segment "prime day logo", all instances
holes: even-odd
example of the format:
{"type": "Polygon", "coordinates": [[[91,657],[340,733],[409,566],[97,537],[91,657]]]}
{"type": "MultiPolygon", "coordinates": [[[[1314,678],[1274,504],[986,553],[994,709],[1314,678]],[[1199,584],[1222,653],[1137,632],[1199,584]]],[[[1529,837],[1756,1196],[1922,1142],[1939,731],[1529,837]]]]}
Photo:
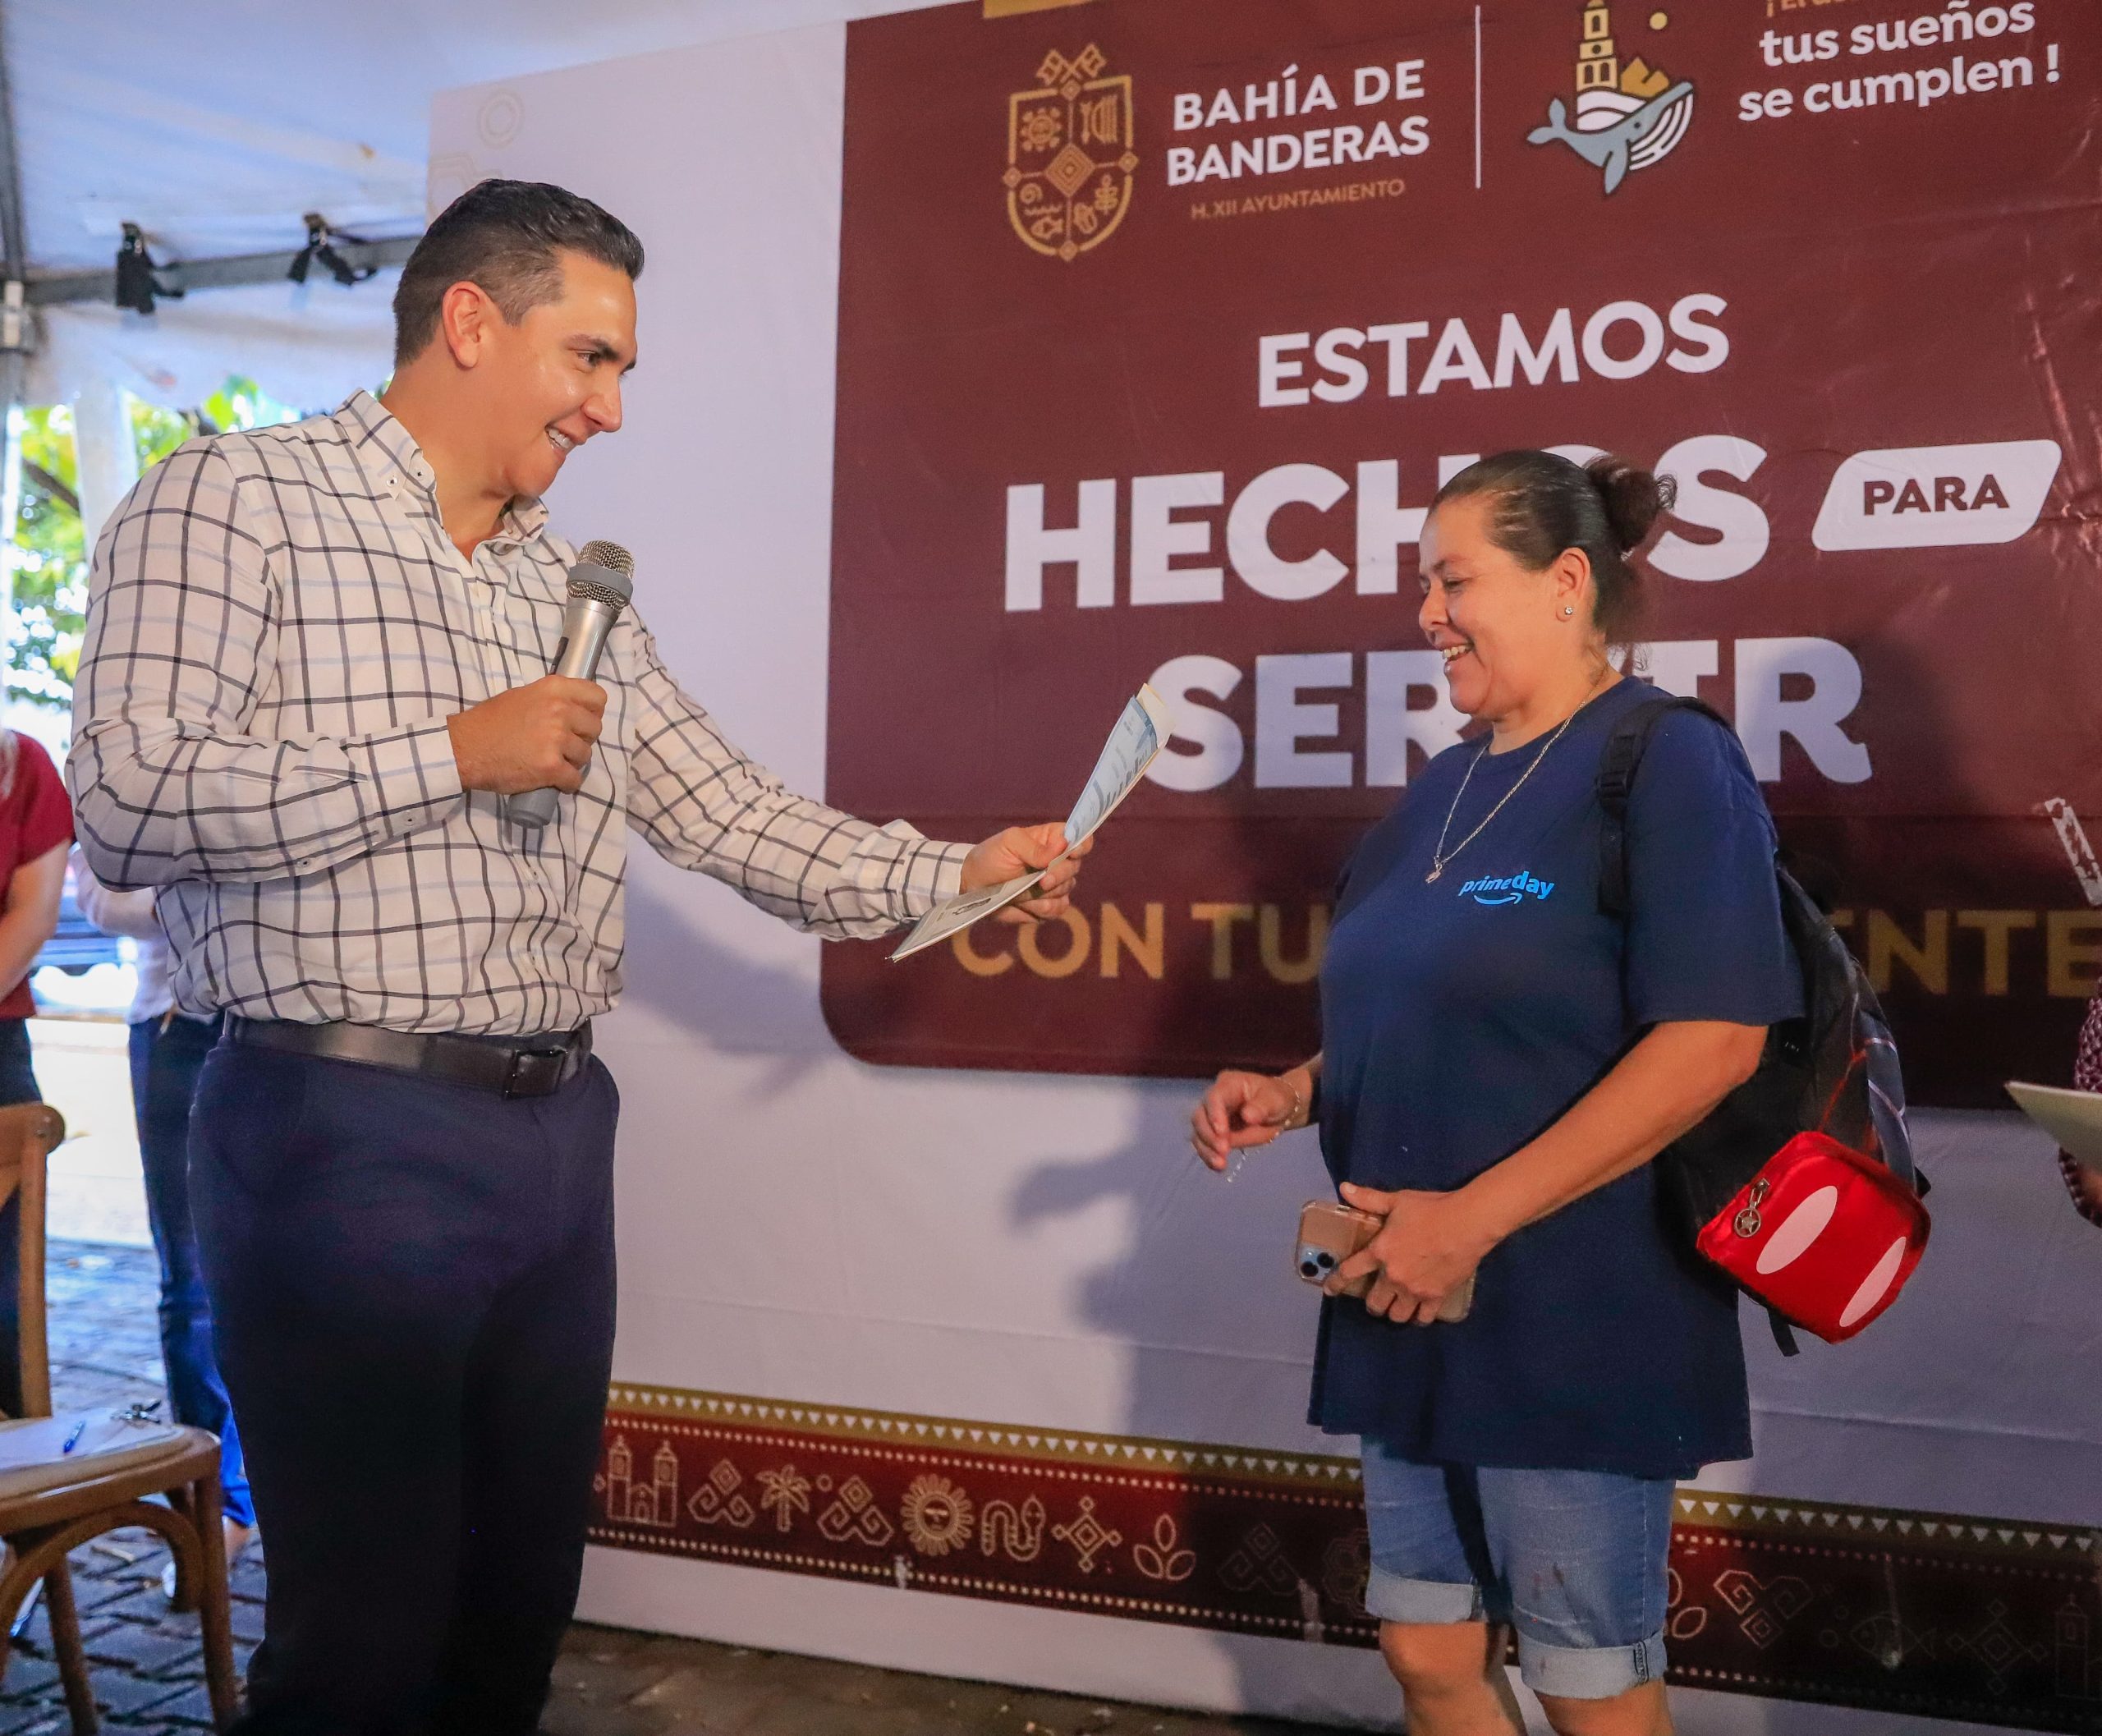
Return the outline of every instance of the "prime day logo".
{"type": "Polygon", "coordinates": [[[1544,882],[1522,870],[1510,877],[1482,877],[1466,882],[1458,890],[1458,897],[1469,898],[1480,905],[1490,907],[1517,904],[1528,897],[1544,901],[1550,896],[1557,883],[1544,882]]]}

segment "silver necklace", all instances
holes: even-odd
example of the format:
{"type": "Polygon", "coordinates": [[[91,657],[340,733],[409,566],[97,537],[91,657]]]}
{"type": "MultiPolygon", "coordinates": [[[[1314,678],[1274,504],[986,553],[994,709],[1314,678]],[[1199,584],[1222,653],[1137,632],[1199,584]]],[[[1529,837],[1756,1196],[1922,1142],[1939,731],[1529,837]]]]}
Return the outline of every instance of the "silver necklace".
{"type": "Polygon", "coordinates": [[[1593,696],[1604,674],[1603,670],[1576,710],[1558,726],[1518,778],[1473,829],[1448,852],[1445,848],[1446,838],[1476,767],[1489,751],[1489,743],[1485,742],[1474,760],[1470,762],[1443,824],[1425,884],[1432,884],[1440,879],[1444,867],[1479,836],[1506,804],[1512,799],[1593,696]]]}

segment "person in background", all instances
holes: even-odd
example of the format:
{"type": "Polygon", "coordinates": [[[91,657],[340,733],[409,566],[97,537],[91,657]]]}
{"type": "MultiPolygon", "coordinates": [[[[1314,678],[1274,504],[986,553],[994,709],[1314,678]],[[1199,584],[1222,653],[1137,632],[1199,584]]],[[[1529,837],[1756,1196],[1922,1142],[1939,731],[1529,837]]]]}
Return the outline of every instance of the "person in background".
{"type": "MultiPolygon", "coordinates": [[[[190,1218],[186,1173],[189,1115],[204,1060],[219,1036],[220,1020],[186,1017],[176,1006],[172,986],[170,950],[149,890],[114,892],[96,881],[76,848],[72,861],[76,901],[86,918],[103,933],[131,939],[136,944],[137,987],[127,1015],[131,1086],[149,1224],[160,1266],[159,1329],[168,1388],[175,1420],[217,1434],[222,1443],[221,1477],[227,1559],[236,1559],[254,1535],[254,1510],[236,1426],[213,1350],[211,1316],[190,1218]]],[[[163,1581],[172,1597],[175,1571],[170,1563],[163,1581]]]]}
{"type": "MultiPolygon", "coordinates": [[[[0,893],[0,1106],[43,1100],[33,1067],[27,1022],[35,1012],[29,979],[37,954],[56,932],[72,826],[71,806],[60,775],[45,750],[33,737],[0,728],[0,870],[5,893],[0,893]]],[[[16,1193],[0,1210],[0,1412],[19,1417],[23,1408],[18,1350],[20,1201],[16,1193]]]]}

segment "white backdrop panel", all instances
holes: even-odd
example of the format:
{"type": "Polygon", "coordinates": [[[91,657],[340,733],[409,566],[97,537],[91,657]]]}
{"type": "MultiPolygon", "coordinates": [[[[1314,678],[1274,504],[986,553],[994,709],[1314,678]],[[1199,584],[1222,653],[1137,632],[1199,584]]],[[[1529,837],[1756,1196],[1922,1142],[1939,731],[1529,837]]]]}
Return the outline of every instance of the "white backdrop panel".
{"type": "MultiPolygon", "coordinates": [[[[1301,1423],[1315,1310],[1283,1259],[1296,1206],[1324,1185],[1306,1138],[1255,1158],[1230,1187],[1202,1174],[1182,1142],[1190,1087],[1156,1082],[870,1069],[839,1053],[818,1013],[818,945],[638,848],[631,858],[627,998],[602,1036],[625,1098],[620,1160],[622,1317],[616,1370],[622,1380],[1100,1431],[1337,1451],[1301,1423]]],[[[844,27],[838,23],[451,91],[434,106],[433,198],[490,173],[558,181],[606,203],[644,237],[640,355],[622,432],[572,458],[553,505],[567,535],[620,540],[637,556],[638,599],[673,667],[737,741],[806,792],[822,790],[844,27]]],[[[1921,1117],[1938,1228],[1915,1293],[1861,1345],[1784,1364],[1751,1323],[1759,1459],[1704,1481],[1795,1496],[2092,1523],[2102,1517],[2102,1390],[2095,1310],[2102,1241],[2067,1210],[2044,1141],[2008,1116],[1921,1117]]],[[[582,1613],[608,1621],[1146,1700],[1370,1721],[1391,1719],[1394,1697],[1370,1655],[942,1597],[616,1551],[593,1551],[582,1613]]],[[[1693,1732],[1895,1731],[1898,1720],[1695,1694],[1684,1715],[1693,1732]]]]}

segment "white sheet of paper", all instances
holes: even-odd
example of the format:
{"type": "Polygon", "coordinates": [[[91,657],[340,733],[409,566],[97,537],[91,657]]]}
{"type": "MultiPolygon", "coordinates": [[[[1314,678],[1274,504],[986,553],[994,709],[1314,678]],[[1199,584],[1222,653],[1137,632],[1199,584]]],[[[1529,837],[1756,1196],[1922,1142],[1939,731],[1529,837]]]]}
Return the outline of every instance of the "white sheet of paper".
{"type": "Polygon", "coordinates": [[[2102,1095],[2083,1091],[2009,1081],[2004,1087],[2022,1110],[2058,1141],[2061,1147],[2086,1168],[2102,1173],[2102,1095]]]}
{"type": "MultiPolygon", "coordinates": [[[[1095,832],[1137,784],[1164,746],[1170,732],[1168,707],[1150,685],[1145,685],[1124,707],[1066,824],[1067,847],[1054,861],[1061,861],[1095,832]]],[[[935,907],[920,921],[890,957],[894,962],[934,944],[1023,897],[1040,881],[1047,868],[995,886],[962,893],[935,907]]]]}

